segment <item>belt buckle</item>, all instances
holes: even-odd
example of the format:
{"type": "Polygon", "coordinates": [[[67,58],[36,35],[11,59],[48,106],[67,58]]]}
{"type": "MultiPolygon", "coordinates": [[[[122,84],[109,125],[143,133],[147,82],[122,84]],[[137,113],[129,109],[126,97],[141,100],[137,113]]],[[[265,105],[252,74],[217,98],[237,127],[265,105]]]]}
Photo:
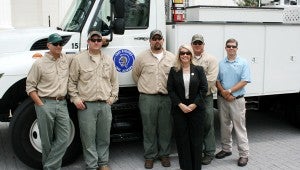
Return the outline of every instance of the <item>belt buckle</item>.
{"type": "Polygon", "coordinates": [[[58,103],[60,100],[63,100],[63,97],[62,96],[59,96],[55,97],[55,99],[58,103]]]}

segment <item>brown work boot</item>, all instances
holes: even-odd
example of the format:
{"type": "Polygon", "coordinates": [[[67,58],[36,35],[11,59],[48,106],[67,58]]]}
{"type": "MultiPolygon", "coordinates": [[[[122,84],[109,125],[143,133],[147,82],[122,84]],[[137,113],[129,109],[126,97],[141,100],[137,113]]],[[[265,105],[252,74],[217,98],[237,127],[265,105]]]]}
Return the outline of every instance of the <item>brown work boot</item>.
{"type": "Polygon", "coordinates": [[[171,165],[169,157],[165,156],[166,157],[162,157],[160,158],[161,164],[163,167],[170,167],[171,165]]]}
{"type": "Polygon", "coordinates": [[[202,163],[203,165],[207,165],[211,163],[214,158],[214,156],[208,155],[204,155],[206,156],[202,157],[202,163]]]}
{"type": "Polygon", "coordinates": [[[154,163],[153,159],[146,159],[145,162],[144,167],[147,169],[152,169],[153,167],[153,163],[154,163]]]}
{"type": "Polygon", "coordinates": [[[107,165],[103,165],[98,168],[100,170],[110,170],[109,166],[107,165]]]}

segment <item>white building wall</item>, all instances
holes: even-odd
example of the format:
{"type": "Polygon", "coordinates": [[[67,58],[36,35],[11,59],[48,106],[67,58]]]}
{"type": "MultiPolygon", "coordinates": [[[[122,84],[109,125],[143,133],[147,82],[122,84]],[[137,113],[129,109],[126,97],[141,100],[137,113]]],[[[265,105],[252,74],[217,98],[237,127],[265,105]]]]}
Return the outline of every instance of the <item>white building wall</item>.
{"type": "MultiPolygon", "coordinates": [[[[58,27],[67,11],[73,0],[3,0],[5,1],[11,1],[11,6],[5,5],[6,10],[7,8],[11,9],[11,17],[9,17],[5,20],[10,20],[10,24],[11,26],[16,28],[33,27],[45,26],[58,27]]],[[[2,6],[0,2],[0,8],[2,12],[2,6]]],[[[1,11],[0,13],[0,18],[1,16],[1,11]]],[[[0,27],[2,27],[1,25],[0,23],[0,27]]]]}
{"type": "Polygon", "coordinates": [[[40,0],[25,0],[27,1],[21,0],[11,0],[11,7],[12,17],[11,19],[13,28],[14,27],[23,27],[38,26],[42,26],[42,12],[41,3],[44,1],[40,0]]]}
{"type": "Polygon", "coordinates": [[[11,28],[12,27],[11,22],[11,5],[10,0],[0,0],[0,30],[3,29],[11,28]]]}

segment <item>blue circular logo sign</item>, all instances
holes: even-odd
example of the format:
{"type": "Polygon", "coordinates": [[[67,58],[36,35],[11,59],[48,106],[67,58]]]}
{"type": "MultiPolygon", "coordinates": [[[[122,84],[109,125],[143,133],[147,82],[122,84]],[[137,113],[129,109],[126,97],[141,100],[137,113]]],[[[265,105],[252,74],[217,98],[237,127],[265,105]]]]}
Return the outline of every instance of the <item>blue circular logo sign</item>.
{"type": "Polygon", "coordinates": [[[113,58],[116,68],[118,72],[127,72],[131,70],[134,62],[135,58],[134,54],[129,50],[125,49],[120,49],[122,50],[118,50],[114,55],[113,58]]]}

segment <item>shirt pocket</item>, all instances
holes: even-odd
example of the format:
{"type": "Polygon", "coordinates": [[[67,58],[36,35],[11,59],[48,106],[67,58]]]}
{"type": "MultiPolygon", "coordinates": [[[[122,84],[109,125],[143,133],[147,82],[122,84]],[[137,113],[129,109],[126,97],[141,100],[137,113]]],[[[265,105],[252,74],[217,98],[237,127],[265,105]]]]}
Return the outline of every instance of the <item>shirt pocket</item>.
{"type": "Polygon", "coordinates": [[[143,73],[150,74],[154,73],[157,68],[155,63],[147,63],[146,65],[145,63],[143,70],[142,71],[142,75],[143,73]]]}
{"type": "Polygon", "coordinates": [[[80,73],[80,79],[84,82],[86,82],[90,80],[90,78],[91,80],[95,72],[95,69],[93,68],[84,68],[86,69],[82,69],[80,73]]]}
{"type": "Polygon", "coordinates": [[[47,81],[54,81],[55,78],[57,74],[56,73],[56,69],[52,67],[46,67],[43,72],[44,74],[43,75],[43,79],[47,81]]]}

